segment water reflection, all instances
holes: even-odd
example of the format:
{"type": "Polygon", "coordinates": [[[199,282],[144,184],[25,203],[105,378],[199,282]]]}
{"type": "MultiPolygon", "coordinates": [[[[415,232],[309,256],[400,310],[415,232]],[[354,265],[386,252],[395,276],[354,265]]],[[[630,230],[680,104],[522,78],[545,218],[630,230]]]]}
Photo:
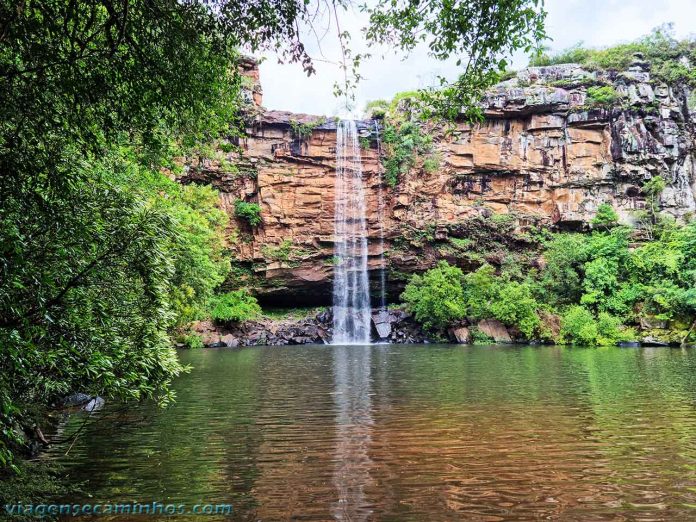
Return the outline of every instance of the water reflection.
{"type": "Polygon", "coordinates": [[[332,506],[332,513],[336,520],[360,521],[368,519],[372,512],[366,500],[366,489],[373,485],[370,473],[373,463],[370,457],[370,449],[374,421],[372,415],[371,364],[372,346],[336,346],[334,350],[334,370],[336,414],[336,443],[334,455],[335,459],[333,481],[337,491],[338,499],[332,506]]]}
{"type": "MultiPolygon", "coordinates": [[[[195,371],[175,381],[178,403],[163,411],[147,404],[118,413],[117,405],[108,405],[98,423],[88,426],[65,457],[67,444],[54,446],[52,454],[67,465],[71,478],[88,483],[89,502],[172,501],[193,504],[201,500],[234,504],[234,520],[425,520],[429,521],[543,519],[580,520],[688,520],[696,517],[696,351],[661,349],[573,349],[553,347],[378,346],[312,346],[190,351],[180,355],[195,371]]],[[[76,429],[83,421],[75,416],[67,430],[76,429]]]]}

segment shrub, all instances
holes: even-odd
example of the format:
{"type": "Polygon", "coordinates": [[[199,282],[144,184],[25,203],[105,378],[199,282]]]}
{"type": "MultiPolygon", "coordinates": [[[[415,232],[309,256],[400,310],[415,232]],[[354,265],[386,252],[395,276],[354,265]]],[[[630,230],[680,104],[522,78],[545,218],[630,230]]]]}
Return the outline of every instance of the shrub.
{"type": "Polygon", "coordinates": [[[260,214],[261,210],[260,205],[253,203],[249,203],[242,200],[237,200],[234,205],[236,217],[246,220],[251,226],[258,226],[262,221],[260,214]]]}
{"type": "Polygon", "coordinates": [[[611,105],[617,101],[620,97],[613,86],[607,86],[591,86],[587,88],[587,94],[588,102],[595,105],[611,105]]]}
{"type": "Polygon", "coordinates": [[[435,155],[430,155],[423,160],[423,170],[427,173],[434,173],[439,169],[440,165],[440,158],[435,155]]]}
{"type": "Polygon", "coordinates": [[[633,331],[624,327],[620,319],[602,311],[597,318],[587,308],[577,305],[569,307],[561,319],[561,328],[559,341],[571,344],[608,346],[615,345],[620,341],[633,339],[635,335],[633,331]]]}
{"type": "Polygon", "coordinates": [[[564,343],[586,345],[591,345],[595,344],[598,334],[597,324],[591,312],[587,309],[578,305],[569,307],[561,318],[560,342],[564,343]]]}
{"type": "Polygon", "coordinates": [[[418,275],[413,276],[401,296],[406,305],[407,310],[414,314],[415,319],[429,332],[438,335],[453,322],[464,317],[466,310],[461,282],[463,274],[460,268],[449,265],[446,261],[441,261],[436,268],[427,271],[422,276],[418,275]]]}
{"type": "Polygon", "coordinates": [[[537,311],[541,307],[534,298],[529,284],[512,281],[503,285],[498,294],[498,298],[492,304],[490,310],[494,317],[508,326],[513,326],[519,329],[522,334],[528,339],[533,339],[538,332],[541,324],[537,311]]]}
{"type": "Polygon", "coordinates": [[[611,205],[607,203],[603,203],[599,205],[597,212],[595,216],[591,222],[594,226],[607,229],[615,226],[618,222],[618,215],[611,205]]]}
{"type": "Polygon", "coordinates": [[[498,297],[500,286],[496,277],[494,267],[488,264],[484,264],[474,272],[467,274],[464,278],[464,297],[467,315],[477,319],[489,318],[491,315],[489,311],[493,303],[498,297]]]}
{"type": "Polygon", "coordinates": [[[260,315],[261,309],[254,297],[244,290],[238,290],[224,294],[213,299],[211,315],[214,320],[228,322],[240,322],[252,319],[260,315]]]}
{"type": "Polygon", "coordinates": [[[190,349],[200,349],[204,347],[204,344],[201,336],[197,334],[189,334],[184,336],[181,340],[186,347],[190,349]]]}
{"type": "Polygon", "coordinates": [[[398,125],[385,124],[383,139],[385,146],[386,156],[383,162],[385,170],[385,180],[390,187],[396,187],[402,175],[406,174],[415,164],[416,158],[421,154],[429,154],[432,150],[432,137],[423,133],[417,124],[410,122],[405,122],[398,125]]]}

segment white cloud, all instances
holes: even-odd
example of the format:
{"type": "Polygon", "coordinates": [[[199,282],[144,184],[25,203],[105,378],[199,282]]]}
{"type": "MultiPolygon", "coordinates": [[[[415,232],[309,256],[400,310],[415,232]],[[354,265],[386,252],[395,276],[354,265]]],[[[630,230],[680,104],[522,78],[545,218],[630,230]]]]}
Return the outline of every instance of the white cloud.
{"type": "MultiPolygon", "coordinates": [[[[677,36],[684,37],[696,31],[696,0],[547,0],[547,31],[553,40],[549,44],[553,50],[564,49],[582,40],[586,46],[604,46],[635,39],[661,24],[674,22],[677,36]]],[[[267,108],[315,114],[335,115],[342,112],[344,103],[333,96],[333,84],[342,74],[337,65],[316,61],[317,74],[308,78],[298,64],[278,64],[274,56],[269,56],[261,65],[261,80],[264,91],[264,104],[267,108]]],[[[367,100],[391,97],[394,93],[430,85],[438,75],[453,77],[457,70],[454,61],[440,62],[428,56],[426,49],[419,48],[405,60],[388,49],[369,49],[374,56],[362,64],[361,72],[365,78],[360,85],[356,94],[358,110],[362,108],[367,100]]],[[[319,47],[313,39],[308,39],[308,49],[312,56],[326,59],[336,61],[341,52],[332,26],[319,47]]],[[[360,41],[360,28],[364,23],[364,17],[358,12],[349,12],[342,19],[342,30],[348,30],[354,36],[350,46],[357,52],[365,51],[365,44],[360,41]]],[[[528,61],[524,55],[515,55],[514,67],[524,67],[528,61]]]]}

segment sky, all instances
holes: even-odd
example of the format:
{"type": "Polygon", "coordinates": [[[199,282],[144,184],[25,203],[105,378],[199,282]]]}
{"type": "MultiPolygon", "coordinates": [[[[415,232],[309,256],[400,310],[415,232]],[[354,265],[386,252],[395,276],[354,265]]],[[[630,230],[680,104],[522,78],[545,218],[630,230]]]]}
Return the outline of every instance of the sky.
{"type": "MultiPolygon", "coordinates": [[[[546,0],[547,33],[553,39],[546,44],[554,51],[565,49],[579,42],[588,47],[600,47],[630,41],[650,32],[653,28],[672,21],[678,39],[696,34],[696,0],[546,0]]],[[[344,102],[333,96],[333,84],[343,76],[336,63],[340,55],[340,48],[332,26],[328,33],[318,46],[315,38],[306,38],[305,42],[310,55],[315,59],[316,74],[308,78],[299,64],[280,64],[273,55],[264,56],[260,68],[264,107],[270,109],[333,116],[345,113],[344,102]]],[[[397,92],[435,85],[437,76],[456,77],[457,69],[454,58],[447,62],[440,62],[428,56],[426,49],[418,48],[407,59],[387,49],[369,49],[373,57],[362,63],[360,71],[364,77],[356,91],[356,109],[360,112],[368,100],[389,99],[397,92]]],[[[360,12],[344,12],[341,29],[350,31],[353,37],[350,47],[357,52],[365,50],[360,38],[360,29],[366,20],[360,12]]],[[[513,57],[513,68],[518,69],[527,66],[527,58],[521,54],[513,57]]]]}

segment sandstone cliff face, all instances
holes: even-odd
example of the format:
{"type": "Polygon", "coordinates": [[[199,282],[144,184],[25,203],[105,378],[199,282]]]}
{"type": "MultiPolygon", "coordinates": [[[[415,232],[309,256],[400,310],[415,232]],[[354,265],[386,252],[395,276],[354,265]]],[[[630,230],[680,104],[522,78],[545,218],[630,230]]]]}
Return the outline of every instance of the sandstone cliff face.
{"type": "MultiPolygon", "coordinates": [[[[533,224],[566,229],[586,229],[601,203],[611,203],[626,223],[646,204],[640,186],[656,174],[669,182],[661,200],[664,210],[681,219],[696,210],[696,132],[688,104],[689,92],[652,81],[647,67],[638,60],[627,72],[588,71],[574,65],[529,68],[491,90],[484,101],[486,121],[473,125],[458,122],[450,134],[436,128],[427,129],[434,135],[440,167],[429,174],[417,164],[393,189],[383,185],[377,122],[365,121],[359,127],[364,138],[363,161],[368,213],[370,269],[374,279],[382,266],[380,237],[383,232],[392,293],[396,294],[408,273],[428,269],[440,256],[466,265],[456,248],[441,248],[451,237],[480,240],[481,224],[506,214],[518,232],[533,224]],[[621,99],[612,106],[596,106],[588,96],[588,85],[611,84],[621,99]]],[[[335,120],[320,117],[265,110],[258,108],[245,137],[239,144],[244,154],[229,153],[229,160],[235,164],[235,173],[216,163],[191,167],[182,181],[209,181],[222,191],[222,204],[233,217],[236,199],[259,203],[264,224],[253,228],[234,218],[229,234],[236,257],[244,268],[236,271],[234,284],[249,280],[261,298],[283,305],[330,302],[334,227],[335,120]]],[[[255,101],[260,104],[260,87],[255,101]]]]}

